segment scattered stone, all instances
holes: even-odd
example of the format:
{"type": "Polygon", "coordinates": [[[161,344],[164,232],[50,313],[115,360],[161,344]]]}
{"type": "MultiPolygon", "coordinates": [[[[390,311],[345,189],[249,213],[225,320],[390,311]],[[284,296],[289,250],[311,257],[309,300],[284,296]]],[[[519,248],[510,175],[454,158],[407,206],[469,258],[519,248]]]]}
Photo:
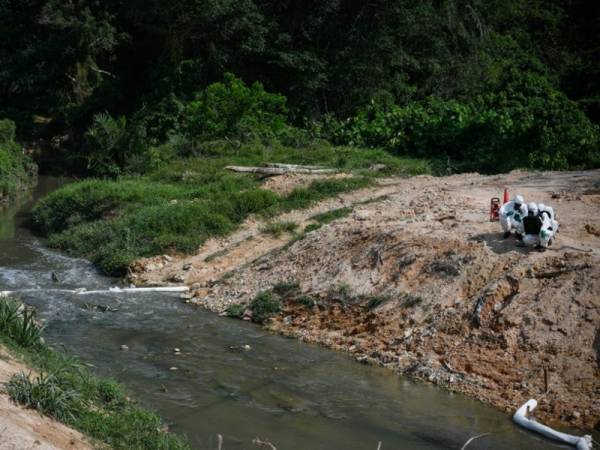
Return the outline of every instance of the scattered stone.
{"type": "Polygon", "coordinates": [[[243,349],[247,351],[251,350],[251,346],[247,344],[246,343],[243,347],[243,349]]]}
{"type": "Polygon", "coordinates": [[[166,255],[162,255],[162,259],[168,262],[171,262],[172,261],[172,257],[168,255],[164,254],[166,255]]]}
{"type": "Polygon", "coordinates": [[[177,367],[173,366],[168,369],[171,371],[177,371],[178,369],[177,367]]]}
{"type": "Polygon", "coordinates": [[[193,264],[191,263],[187,263],[182,266],[182,270],[187,271],[191,270],[193,268],[193,264]]]}
{"type": "Polygon", "coordinates": [[[129,350],[129,347],[126,345],[121,345],[120,348],[121,350],[125,351],[129,350]]]}
{"type": "Polygon", "coordinates": [[[184,276],[181,274],[176,274],[172,276],[171,276],[169,280],[170,281],[177,283],[183,283],[185,280],[184,276]]]}

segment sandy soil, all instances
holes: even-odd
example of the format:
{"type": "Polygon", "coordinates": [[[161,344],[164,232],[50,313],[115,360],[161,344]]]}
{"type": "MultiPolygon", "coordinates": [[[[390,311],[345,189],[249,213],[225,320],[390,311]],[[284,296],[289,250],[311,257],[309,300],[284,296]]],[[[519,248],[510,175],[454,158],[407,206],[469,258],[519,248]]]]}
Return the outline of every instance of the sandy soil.
{"type": "Polygon", "coordinates": [[[210,241],[193,257],[154,258],[137,262],[132,268],[131,279],[141,285],[183,281],[193,286],[194,297],[186,300],[221,313],[232,303],[247,303],[260,291],[282,281],[298,281],[302,292],[318,299],[312,308],[296,300],[296,293],[284,302],[283,311],[268,324],[271,330],[354,354],[359,361],[376,363],[481,399],[510,412],[531,396],[541,402],[537,416],[548,423],[564,423],[587,428],[599,427],[600,411],[600,238],[596,232],[600,223],[600,171],[581,172],[545,173],[514,172],[499,176],[468,174],[442,178],[422,177],[383,180],[380,186],[343,195],[305,211],[295,211],[280,218],[306,225],[315,213],[353,205],[353,214],[307,234],[303,239],[290,242],[291,236],[276,238],[260,234],[260,223],[251,220],[228,239],[210,241]],[[504,186],[530,200],[552,205],[562,228],[552,247],[545,252],[515,247],[515,239],[502,240],[498,223],[488,222],[489,198],[501,194],[504,186]]]}
{"type": "Polygon", "coordinates": [[[51,450],[72,450],[89,449],[93,448],[82,434],[58,422],[39,414],[35,411],[23,408],[13,403],[4,390],[3,385],[15,374],[21,372],[29,373],[31,370],[15,359],[0,344],[0,450],[24,450],[28,449],[51,450]]]}

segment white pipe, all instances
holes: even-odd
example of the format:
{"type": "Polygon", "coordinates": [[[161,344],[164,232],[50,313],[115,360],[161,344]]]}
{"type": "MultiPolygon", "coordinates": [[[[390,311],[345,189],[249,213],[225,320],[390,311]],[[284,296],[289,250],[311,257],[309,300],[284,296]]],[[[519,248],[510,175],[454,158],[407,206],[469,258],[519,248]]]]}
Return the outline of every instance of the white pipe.
{"type": "Polygon", "coordinates": [[[69,293],[79,295],[81,295],[115,293],[129,293],[152,292],[188,292],[190,287],[184,286],[165,286],[162,287],[125,288],[113,287],[108,289],[100,290],[94,290],[88,291],[84,288],[80,288],[75,290],[59,289],[25,289],[14,291],[0,291],[0,298],[9,296],[15,294],[26,292],[46,292],[44,291],[69,293]]]}
{"type": "Polygon", "coordinates": [[[536,432],[548,438],[575,446],[579,450],[588,450],[592,449],[592,438],[589,434],[582,437],[568,434],[557,431],[549,427],[539,423],[532,419],[527,418],[527,414],[533,411],[537,406],[537,401],[534,399],[530,399],[517,410],[513,416],[513,421],[522,427],[536,432]]]}

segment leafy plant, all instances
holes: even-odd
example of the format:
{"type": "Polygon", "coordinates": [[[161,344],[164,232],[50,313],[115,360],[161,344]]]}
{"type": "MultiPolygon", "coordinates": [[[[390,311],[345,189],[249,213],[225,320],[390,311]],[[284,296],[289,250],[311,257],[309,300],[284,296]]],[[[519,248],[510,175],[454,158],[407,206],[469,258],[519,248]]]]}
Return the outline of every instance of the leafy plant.
{"type": "Polygon", "coordinates": [[[267,291],[262,291],[252,301],[250,304],[250,308],[252,312],[252,320],[258,323],[262,324],[273,315],[280,311],[280,300],[271,293],[267,291]]]}
{"type": "Polygon", "coordinates": [[[241,304],[233,304],[229,305],[225,312],[228,317],[238,318],[242,318],[245,310],[246,310],[246,306],[241,304]]]}

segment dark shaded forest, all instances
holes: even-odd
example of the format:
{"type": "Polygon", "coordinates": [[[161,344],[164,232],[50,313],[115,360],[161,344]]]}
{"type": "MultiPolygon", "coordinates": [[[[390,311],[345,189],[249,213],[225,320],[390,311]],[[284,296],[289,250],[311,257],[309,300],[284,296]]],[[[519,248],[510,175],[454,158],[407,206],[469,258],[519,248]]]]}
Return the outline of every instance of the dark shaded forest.
{"type": "Polygon", "coordinates": [[[583,0],[494,0],[366,1],[173,0],[167,3],[154,0],[1,0],[0,9],[0,117],[16,122],[18,139],[32,149],[43,170],[59,167],[69,172],[115,177],[125,172],[141,172],[173,157],[203,154],[203,143],[223,139],[228,142],[269,141],[275,139],[297,148],[314,139],[325,139],[335,144],[382,148],[396,154],[432,159],[443,172],[470,170],[494,172],[520,167],[551,169],[595,167],[600,164],[598,124],[600,120],[600,3],[583,0]]]}

